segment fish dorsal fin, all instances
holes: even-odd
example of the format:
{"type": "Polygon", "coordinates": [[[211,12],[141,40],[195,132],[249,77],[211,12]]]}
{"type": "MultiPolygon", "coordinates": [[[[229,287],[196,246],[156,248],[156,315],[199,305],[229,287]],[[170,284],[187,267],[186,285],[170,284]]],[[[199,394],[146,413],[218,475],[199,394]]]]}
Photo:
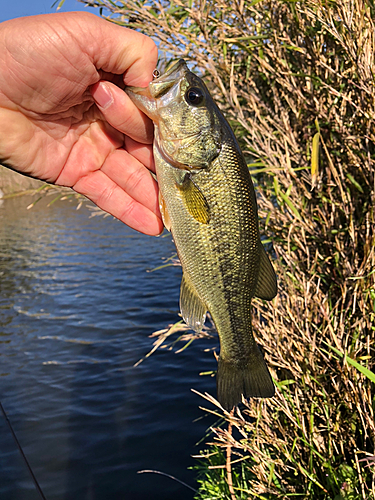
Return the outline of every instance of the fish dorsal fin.
{"type": "Polygon", "coordinates": [[[169,214],[166,207],[165,201],[160,191],[159,189],[159,208],[162,216],[162,220],[164,225],[169,232],[171,229],[171,223],[170,219],[169,214]]]}
{"type": "Polygon", "coordinates": [[[183,275],[181,284],[180,297],[180,308],[182,316],[184,320],[187,325],[198,333],[202,330],[206,317],[207,308],[200,299],[190,283],[183,275]]]}
{"type": "Polygon", "coordinates": [[[182,196],[184,202],[190,214],[199,222],[205,224],[209,223],[210,217],[210,209],[206,199],[201,191],[194,182],[191,178],[191,174],[186,174],[182,183],[183,184],[176,184],[182,196]]]}
{"type": "Polygon", "coordinates": [[[263,244],[259,241],[260,253],[260,265],[258,281],[255,292],[255,296],[262,299],[267,300],[272,300],[276,296],[277,292],[277,280],[275,272],[267,254],[264,249],[263,244]]]}

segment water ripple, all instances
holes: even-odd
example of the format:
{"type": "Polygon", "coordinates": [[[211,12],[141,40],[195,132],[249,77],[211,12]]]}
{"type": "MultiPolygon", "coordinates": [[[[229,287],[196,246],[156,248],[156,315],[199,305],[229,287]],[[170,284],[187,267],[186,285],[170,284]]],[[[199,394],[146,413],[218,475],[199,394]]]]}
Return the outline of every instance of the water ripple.
{"type": "MultiPolygon", "coordinates": [[[[163,259],[176,252],[170,238],[153,238],[138,234],[115,220],[89,217],[88,210],[76,211],[74,204],[57,202],[49,208],[41,201],[32,210],[26,211],[29,200],[19,198],[5,201],[1,209],[0,242],[0,312],[1,376],[0,397],[48,500],[108,500],[174,499],[185,500],[192,498],[191,492],[166,478],[147,475],[137,476],[137,470],[150,469],[162,470],[192,485],[194,474],[186,468],[193,463],[190,456],[197,453],[196,445],[212,422],[206,418],[193,423],[203,413],[197,408],[202,401],[190,388],[203,392],[214,390],[214,379],[198,376],[199,372],[213,370],[216,364],[212,353],[203,351],[213,344],[199,341],[178,355],[161,349],[135,368],[134,364],[152,349],[150,334],[177,320],[181,268],[162,268],[152,273],[146,271],[163,265],[163,259]]],[[[0,419],[0,468],[3,478],[0,483],[0,500],[35,499],[35,490],[4,421],[0,419]]]]}

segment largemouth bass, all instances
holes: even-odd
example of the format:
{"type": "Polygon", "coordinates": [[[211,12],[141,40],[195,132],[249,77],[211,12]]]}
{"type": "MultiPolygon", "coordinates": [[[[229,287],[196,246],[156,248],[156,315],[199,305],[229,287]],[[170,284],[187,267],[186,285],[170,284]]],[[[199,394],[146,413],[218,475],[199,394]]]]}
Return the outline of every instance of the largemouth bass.
{"type": "Polygon", "coordinates": [[[166,229],[171,230],[183,271],[180,295],[180,309],[185,322],[198,333],[202,329],[208,310],[220,337],[220,352],[217,375],[217,397],[223,407],[230,410],[245,397],[273,397],[274,387],[270,374],[252,333],[251,301],[254,296],[270,301],[277,293],[276,274],[260,240],[255,192],[246,162],[230,126],[215,103],[202,80],[189,70],[184,60],[180,60],[163,75],[153,80],[147,88],[127,88],[126,92],[137,106],[153,121],[155,126],[154,151],[157,178],[160,190],[160,207],[166,229]]]}

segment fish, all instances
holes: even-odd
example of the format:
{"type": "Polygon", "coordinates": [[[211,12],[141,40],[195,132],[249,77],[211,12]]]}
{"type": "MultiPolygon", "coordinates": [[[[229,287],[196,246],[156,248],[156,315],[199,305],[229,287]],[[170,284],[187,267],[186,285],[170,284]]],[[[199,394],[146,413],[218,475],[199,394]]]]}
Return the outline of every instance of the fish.
{"type": "Polygon", "coordinates": [[[153,79],[146,88],[126,87],[125,91],[138,108],[154,122],[153,152],[159,191],[159,205],[165,227],[171,232],[183,272],[180,291],[180,310],[185,323],[196,332],[202,331],[208,311],[218,333],[220,344],[217,372],[217,399],[224,409],[230,410],[241,403],[244,398],[271,398],[275,392],[274,383],[252,331],[252,299],[256,297],[270,301],[277,295],[277,278],[272,264],[264,248],[260,237],[256,196],[250,173],[241,149],[229,124],[219,109],[202,79],[190,70],[184,60],[180,59],[163,74],[153,79]]]}

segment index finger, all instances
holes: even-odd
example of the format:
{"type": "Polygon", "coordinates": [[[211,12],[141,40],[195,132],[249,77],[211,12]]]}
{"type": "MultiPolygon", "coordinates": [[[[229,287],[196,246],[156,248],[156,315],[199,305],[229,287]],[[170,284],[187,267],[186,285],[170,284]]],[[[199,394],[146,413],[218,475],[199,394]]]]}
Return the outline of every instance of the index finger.
{"type": "Polygon", "coordinates": [[[106,81],[101,81],[91,87],[90,91],[96,103],[103,115],[110,125],[135,141],[144,144],[152,144],[153,140],[153,125],[151,120],[137,108],[125,92],[114,84],[106,81]]]}

